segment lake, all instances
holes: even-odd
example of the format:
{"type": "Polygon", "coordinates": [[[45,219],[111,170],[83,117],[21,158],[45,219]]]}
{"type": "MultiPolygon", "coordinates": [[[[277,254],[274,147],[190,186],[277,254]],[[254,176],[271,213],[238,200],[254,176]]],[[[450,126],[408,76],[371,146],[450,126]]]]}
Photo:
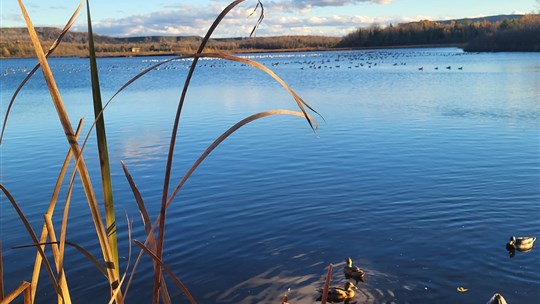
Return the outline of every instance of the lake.
{"type": "MultiPolygon", "coordinates": [[[[316,117],[320,127],[314,134],[304,118],[276,115],[253,122],[233,134],[203,162],[168,209],[163,259],[200,303],[278,303],[290,287],[289,303],[313,303],[330,263],[335,264],[331,285],[344,285],[343,265],[347,256],[366,271],[365,283],[359,283],[358,303],[485,303],[497,291],[510,303],[533,303],[540,300],[540,249],[510,257],[504,246],[511,236],[540,236],[540,53],[465,53],[456,48],[407,49],[253,54],[241,55],[269,66],[324,117],[316,117]],[[458,292],[457,287],[466,287],[468,292],[458,292]]],[[[128,244],[126,216],[133,221],[132,239],[145,240],[143,223],[119,161],[124,161],[140,190],[152,219],[158,214],[168,145],[181,89],[191,60],[176,60],[144,76],[114,99],[105,112],[112,170],[122,267],[127,266],[128,244]]],[[[178,134],[172,180],[172,187],[211,142],[238,121],[251,114],[270,109],[297,109],[295,102],[282,87],[262,72],[238,63],[206,58],[200,61],[187,96],[178,134]]],[[[22,91],[11,112],[1,150],[1,180],[20,205],[35,229],[39,229],[68,146],[41,74],[33,78],[22,91]]],[[[73,125],[84,116],[83,134],[87,134],[93,118],[88,59],[54,58],[50,62],[73,125]]],[[[33,243],[6,198],[2,195],[0,228],[7,292],[31,277],[35,252],[11,247],[33,243]]],[[[78,251],[67,248],[65,266],[74,303],[105,303],[109,293],[106,280],[78,251]]],[[[125,82],[145,68],[171,57],[99,58],[103,100],[108,100],[125,82]]],[[[76,181],[66,238],[102,257],[80,183],[76,181]]],[[[2,117],[15,88],[37,61],[33,59],[0,60],[2,117]]],[[[153,274],[151,259],[144,255],[127,298],[128,303],[150,303],[153,274]]],[[[94,133],[84,153],[95,185],[100,183],[94,133]]],[[[37,303],[49,303],[56,299],[46,273],[42,270],[37,303]]],[[[172,281],[166,281],[175,303],[188,303],[172,281]]],[[[60,222],[62,209],[55,211],[55,224],[60,222]]],[[[59,201],[66,200],[66,182],[59,201]]]]}

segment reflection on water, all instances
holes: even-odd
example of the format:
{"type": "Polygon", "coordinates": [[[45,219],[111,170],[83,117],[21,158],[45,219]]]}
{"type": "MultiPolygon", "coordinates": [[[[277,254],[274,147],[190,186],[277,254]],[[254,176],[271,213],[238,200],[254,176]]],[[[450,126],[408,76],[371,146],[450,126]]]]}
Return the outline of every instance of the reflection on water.
{"type": "MultiPolygon", "coordinates": [[[[533,303],[540,298],[540,251],[519,252],[510,260],[504,246],[511,235],[540,236],[540,111],[539,101],[540,57],[538,53],[464,53],[454,48],[441,48],[245,55],[272,68],[325,118],[315,136],[304,120],[290,117],[270,117],[244,127],[219,146],[194,173],[168,211],[164,260],[201,303],[278,303],[290,287],[290,303],[313,303],[330,262],[336,266],[331,285],[344,285],[343,260],[348,255],[367,273],[355,300],[361,303],[484,303],[497,291],[511,303],[533,303]],[[460,285],[469,289],[464,294],[455,290],[460,285]]],[[[132,193],[119,163],[124,161],[138,186],[152,218],[158,214],[170,130],[189,60],[173,61],[144,76],[115,99],[105,112],[116,207],[134,220],[133,238],[143,241],[145,234],[132,193]]],[[[172,179],[175,184],[210,143],[240,119],[257,112],[277,108],[296,109],[292,98],[265,74],[238,63],[209,59],[200,61],[189,90],[180,125],[172,179]]],[[[41,75],[29,82],[14,106],[1,149],[1,182],[10,190],[33,225],[38,228],[68,147],[41,75]]],[[[83,133],[87,132],[93,115],[87,59],[54,57],[50,62],[72,120],[87,117],[83,133]]],[[[9,248],[30,242],[15,213],[1,197],[0,214],[7,291],[12,289],[31,272],[33,252],[9,248]]],[[[71,252],[66,257],[67,276],[77,303],[105,302],[108,295],[107,285],[82,256],[71,252]]],[[[102,58],[99,63],[105,98],[144,68],[167,58],[102,58]]],[[[76,186],[68,228],[68,238],[100,257],[82,189],[76,186]]],[[[1,60],[8,73],[0,78],[2,110],[34,59],[1,60]]],[[[127,300],[149,303],[153,266],[149,258],[142,262],[127,300]]],[[[93,134],[85,153],[94,185],[100,184],[93,134]]],[[[124,222],[118,223],[121,256],[127,255],[127,236],[124,222]]],[[[39,285],[38,292],[45,302],[51,298],[50,285],[39,285]]],[[[175,304],[186,302],[181,293],[169,284],[175,304]]]]}

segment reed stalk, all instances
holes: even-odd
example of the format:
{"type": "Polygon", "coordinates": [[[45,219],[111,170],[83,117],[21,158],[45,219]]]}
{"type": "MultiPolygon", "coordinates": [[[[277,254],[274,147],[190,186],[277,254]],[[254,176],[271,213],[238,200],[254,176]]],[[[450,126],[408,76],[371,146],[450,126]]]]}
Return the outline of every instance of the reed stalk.
{"type": "MultiPolygon", "coordinates": [[[[110,303],[124,303],[124,296],[121,288],[126,277],[130,262],[126,268],[126,272],[120,277],[112,185],[103,112],[111,101],[123,90],[146,73],[165,62],[160,63],[138,74],[120,88],[106,104],[102,103],[89,0],[82,0],[77,9],[55,43],[48,52],[44,53],[31,20],[21,0],[18,0],[39,63],[17,89],[8,107],[9,111],[19,91],[30,77],[41,67],[50,95],[70,148],[58,178],[46,213],[40,239],[37,238],[15,200],[1,183],[0,188],[15,208],[33,240],[33,246],[37,248],[37,252],[31,284],[24,285],[25,301],[34,302],[41,264],[44,263],[58,296],[58,303],[71,303],[69,291],[63,267],[65,244],[77,249],[91,261],[106,277],[110,285],[110,303]],[[82,145],[78,141],[82,120],[75,134],[46,57],[55,50],[65,33],[69,30],[84,2],[86,2],[88,26],[89,54],[94,112],[94,121],[82,145]],[[105,264],[105,267],[85,249],[76,244],[66,241],[68,216],[73,186],[77,174],[79,175],[90,211],[105,264]],[[105,224],[103,221],[99,206],[83,154],[84,147],[94,126],[100,160],[100,169],[104,204],[105,224]],[[52,220],[61,185],[72,157],[76,161],[71,177],[64,209],[59,240],[57,239],[52,220]],[[57,276],[55,276],[44,252],[45,245],[51,245],[57,276]],[[50,242],[46,242],[48,236],[50,242]]],[[[230,3],[216,18],[203,39],[196,53],[178,58],[194,58],[182,89],[171,133],[163,184],[160,212],[152,225],[141,195],[126,166],[122,163],[124,171],[142,215],[146,234],[145,243],[134,241],[140,248],[139,256],[131,270],[131,275],[124,291],[126,295],[142,253],[151,256],[154,266],[154,284],[152,292],[152,301],[156,304],[162,299],[165,304],[172,303],[164,283],[163,269],[192,303],[197,303],[188,289],[163,261],[163,255],[166,215],[166,210],[189,177],[207,157],[214,150],[227,138],[243,126],[261,118],[277,115],[291,115],[305,118],[314,132],[318,125],[308,111],[319,114],[293,91],[280,77],[260,63],[248,59],[221,53],[203,53],[212,34],[223,19],[232,9],[246,0],[237,0],[230,3]],[[201,57],[212,57],[246,64],[267,74],[280,84],[293,97],[300,111],[293,111],[280,109],[267,111],[248,116],[231,127],[214,141],[192,165],[171,193],[169,191],[176,138],[178,134],[181,114],[189,86],[198,61],[201,57]],[[157,236],[153,235],[156,228],[157,236]]],[[[252,32],[253,33],[264,17],[263,11],[252,32]]],[[[2,284],[1,270],[2,264],[0,243],[0,289],[2,284]]],[[[7,119],[7,112],[0,138],[1,143],[7,119]]],[[[264,10],[261,2],[257,0],[257,8],[264,10]]],[[[128,219],[129,236],[131,230],[128,219]]],[[[4,293],[0,290],[0,296],[4,293]]]]}
{"type": "Polygon", "coordinates": [[[107,228],[108,238],[110,245],[115,270],[119,277],[119,267],[118,250],[116,228],[116,222],[114,208],[113,194],[111,174],[107,141],[104,118],[98,70],[94,43],[89,0],[86,1],[87,11],[88,34],[90,67],[92,88],[94,112],[96,122],[95,127],[98,151],[100,162],[100,167],[105,216],[107,228]]]}
{"type": "Polygon", "coordinates": [[[0,301],[4,299],[4,287],[3,270],[3,264],[2,243],[0,239],[0,301]]]}
{"type": "MultiPolygon", "coordinates": [[[[97,201],[88,171],[88,169],[83,157],[77,140],[75,137],[70,120],[59,92],[54,78],[34,27],[24,5],[21,0],[17,0],[24,18],[38,59],[54,105],[68,142],[73,152],[74,157],[77,163],[77,167],[89,206],[104,259],[107,266],[108,277],[112,292],[118,287],[119,281],[118,271],[114,269],[114,264],[112,251],[109,244],[107,234],[102,220],[97,201]]],[[[117,297],[117,303],[123,303],[121,292],[117,297]]]]}
{"type": "Polygon", "coordinates": [[[30,288],[31,284],[29,282],[23,281],[18,287],[9,294],[4,297],[0,303],[5,304],[13,302],[19,295],[23,294],[24,302],[24,304],[30,304],[31,302],[31,298],[30,300],[31,294],[30,288]]]}

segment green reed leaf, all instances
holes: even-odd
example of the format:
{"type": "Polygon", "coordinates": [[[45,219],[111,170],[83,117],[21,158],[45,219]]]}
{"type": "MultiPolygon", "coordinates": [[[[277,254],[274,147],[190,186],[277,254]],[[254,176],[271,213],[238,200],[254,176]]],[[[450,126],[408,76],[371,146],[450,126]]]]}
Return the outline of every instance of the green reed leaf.
{"type": "Polygon", "coordinates": [[[94,111],[96,122],[95,129],[96,133],[98,150],[100,162],[100,167],[105,215],[108,234],[108,238],[111,248],[113,261],[115,265],[115,270],[119,277],[119,269],[118,250],[116,230],[116,221],[114,209],[114,205],[112,184],[107,141],[104,118],[99,78],[94,41],[89,1],[86,1],[87,9],[88,36],[89,44],[89,53],[91,80],[93,99],[94,111]]]}
{"type": "MultiPolygon", "coordinates": [[[[72,148],[74,157],[76,161],[76,167],[79,173],[83,187],[91,213],[104,259],[108,265],[108,277],[112,290],[116,289],[118,285],[118,272],[114,268],[113,256],[111,250],[108,240],[107,235],[101,216],[86,164],[82,155],[81,150],[76,139],[66,110],[50,68],[31,20],[21,0],[18,0],[19,5],[27,26],[34,49],[38,59],[54,105],[68,142],[72,148]]],[[[118,302],[123,302],[121,295],[118,298],[118,302]]]]}

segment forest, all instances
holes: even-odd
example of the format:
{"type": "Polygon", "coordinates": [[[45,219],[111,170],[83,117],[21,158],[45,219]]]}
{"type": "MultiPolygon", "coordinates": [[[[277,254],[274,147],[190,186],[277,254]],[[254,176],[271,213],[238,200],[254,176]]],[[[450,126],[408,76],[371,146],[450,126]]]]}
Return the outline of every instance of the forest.
{"type": "MultiPolygon", "coordinates": [[[[359,28],[343,37],[311,36],[292,36],[210,39],[206,52],[221,51],[233,53],[267,51],[298,51],[361,48],[452,45],[461,47],[466,51],[540,51],[540,14],[529,14],[528,15],[497,16],[469,20],[465,19],[445,21],[423,21],[393,25],[383,27],[375,24],[367,28],[359,28]]],[[[128,37],[119,38],[99,35],[95,35],[96,51],[99,56],[126,56],[187,54],[195,52],[202,38],[195,36],[162,36],[128,37]]],[[[2,58],[17,58],[34,56],[28,33],[25,28],[0,28],[0,49],[2,58]]],[[[55,51],[55,56],[69,56],[84,57],[88,55],[87,37],[86,33],[70,32],[64,36],[62,45],[55,51]]],[[[48,47],[60,33],[60,29],[43,27],[36,29],[44,47],[48,47]]]]}
{"type": "Polygon", "coordinates": [[[515,18],[509,18],[497,21],[490,21],[486,19],[480,21],[470,22],[466,20],[461,21],[437,22],[425,20],[421,21],[384,27],[373,25],[368,28],[360,28],[348,34],[338,43],[336,47],[371,47],[441,45],[453,44],[462,47],[467,51],[540,51],[540,14],[531,14],[515,18]]]}

